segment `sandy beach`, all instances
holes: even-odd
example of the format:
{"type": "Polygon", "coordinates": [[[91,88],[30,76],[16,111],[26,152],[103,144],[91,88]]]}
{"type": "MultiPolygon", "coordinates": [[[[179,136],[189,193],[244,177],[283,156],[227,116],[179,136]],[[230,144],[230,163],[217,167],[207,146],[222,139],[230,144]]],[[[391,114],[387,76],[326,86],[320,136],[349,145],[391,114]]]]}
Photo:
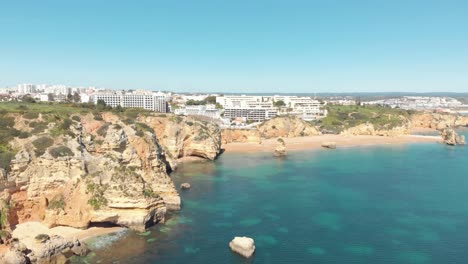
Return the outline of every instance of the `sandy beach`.
{"type": "MultiPolygon", "coordinates": [[[[402,144],[415,143],[442,142],[441,137],[436,136],[407,135],[395,137],[373,136],[352,136],[330,135],[322,135],[318,136],[301,137],[289,138],[283,138],[286,144],[287,151],[307,150],[320,149],[323,142],[336,142],[337,148],[379,145],[394,144],[402,144]]],[[[273,152],[276,146],[277,142],[276,138],[263,140],[261,144],[249,142],[243,143],[229,143],[222,146],[227,153],[269,152],[273,152]]]]}
{"type": "Polygon", "coordinates": [[[91,238],[124,230],[124,228],[120,227],[93,227],[84,230],[70,227],[62,226],[55,227],[49,228],[45,225],[39,222],[25,222],[27,223],[18,224],[12,233],[12,236],[19,239],[29,248],[34,248],[37,243],[35,237],[40,234],[46,234],[50,236],[57,235],[70,239],[79,239],[83,241],[91,238]]]}

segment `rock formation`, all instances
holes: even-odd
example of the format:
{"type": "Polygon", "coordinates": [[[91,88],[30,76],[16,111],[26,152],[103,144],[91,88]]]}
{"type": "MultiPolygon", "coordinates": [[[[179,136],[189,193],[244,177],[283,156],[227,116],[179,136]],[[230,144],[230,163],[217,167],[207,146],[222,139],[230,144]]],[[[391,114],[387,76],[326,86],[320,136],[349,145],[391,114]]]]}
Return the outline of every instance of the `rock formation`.
{"type": "Polygon", "coordinates": [[[462,136],[458,135],[456,131],[454,129],[450,128],[446,128],[441,131],[441,135],[445,144],[456,146],[454,145],[465,145],[466,143],[465,138],[462,134],[462,136]]]}
{"type": "Polygon", "coordinates": [[[385,129],[376,129],[372,123],[364,123],[344,130],[339,134],[346,136],[368,135],[373,136],[399,136],[406,135],[410,133],[410,131],[406,125],[404,126],[399,126],[391,128],[385,129]]]}
{"type": "Polygon", "coordinates": [[[285,156],[286,154],[286,146],[285,142],[282,138],[278,138],[277,141],[277,145],[274,151],[274,155],[279,157],[281,156],[285,156]]]}
{"type": "Polygon", "coordinates": [[[191,187],[192,186],[188,183],[182,183],[180,186],[181,189],[190,189],[191,187]]]}
{"type": "Polygon", "coordinates": [[[39,241],[35,243],[31,243],[27,246],[19,241],[13,241],[9,244],[6,252],[0,256],[0,263],[16,264],[37,263],[67,263],[67,256],[72,255],[85,256],[89,251],[85,244],[76,239],[74,240],[66,239],[60,236],[53,236],[44,241],[39,241]]]}
{"type": "Polygon", "coordinates": [[[260,144],[262,142],[260,132],[256,129],[224,129],[222,132],[222,143],[225,144],[235,142],[240,142],[244,143],[247,142],[254,143],[258,143],[260,144]]]}
{"type": "Polygon", "coordinates": [[[328,141],[326,142],[322,142],[321,146],[325,148],[334,149],[336,149],[336,142],[328,141]]]}
{"type": "Polygon", "coordinates": [[[455,114],[442,113],[420,112],[422,113],[417,113],[411,116],[410,121],[411,128],[428,128],[440,130],[447,128],[455,127],[468,126],[468,116],[457,115],[455,114]]]}
{"type": "Polygon", "coordinates": [[[320,131],[310,124],[298,117],[288,116],[280,116],[266,121],[258,127],[258,129],[262,137],[266,138],[283,137],[291,137],[310,136],[321,135],[320,131]]]}
{"type": "Polygon", "coordinates": [[[18,151],[11,164],[6,183],[2,187],[10,194],[10,224],[14,226],[19,223],[32,220],[41,221],[50,226],[62,225],[86,229],[91,223],[111,223],[139,230],[143,230],[152,224],[163,221],[167,209],[180,209],[180,198],[171,179],[167,173],[167,161],[158,139],[149,127],[142,123],[126,124],[111,114],[102,115],[103,120],[95,120],[92,114],[80,116],[80,121],[70,121],[66,131],[57,129],[58,124],[39,134],[34,134],[25,138],[16,138],[11,144],[18,151]]]}
{"type": "Polygon", "coordinates": [[[218,125],[214,123],[192,117],[181,117],[173,115],[169,115],[164,117],[150,116],[146,117],[144,121],[154,130],[159,140],[165,151],[167,160],[173,169],[177,167],[177,160],[181,158],[193,156],[213,160],[221,153],[221,131],[218,125]]]}
{"type": "Polygon", "coordinates": [[[241,255],[246,258],[250,258],[253,254],[255,251],[255,246],[254,241],[252,238],[246,237],[235,237],[229,244],[231,250],[241,255]]]}

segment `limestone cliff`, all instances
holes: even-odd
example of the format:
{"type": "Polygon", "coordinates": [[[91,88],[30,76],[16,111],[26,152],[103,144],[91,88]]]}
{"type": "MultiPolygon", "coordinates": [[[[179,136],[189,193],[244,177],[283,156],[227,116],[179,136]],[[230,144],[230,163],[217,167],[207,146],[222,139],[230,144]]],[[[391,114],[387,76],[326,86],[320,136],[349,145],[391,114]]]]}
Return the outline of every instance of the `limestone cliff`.
{"type": "Polygon", "coordinates": [[[235,142],[243,142],[260,143],[262,142],[260,132],[256,129],[224,129],[222,132],[222,143],[225,144],[235,142]]]}
{"type": "Polygon", "coordinates": [[[453,127],[468,126],[468,116],[457,115],[455,114],[441,113],[421,112],[411,116],[410,121],[411,128],[429,128],[433,129],[442,130],[446,128],[453,127]]]}
{"type": "Polygon", "coordinates": [[[399,136],[409,134],[409,129],[405,126],[400,126],[387,129],[376,129],[372,123],[367,123],[365,124],[361,124],[344,130],[339,134],[346,136],[366,135],[377,136],[399,136]]]}
{"type": "Polygon", "coordinates": [[[136,122],[127,124],[113,114],[103,114],[99,119],[92,115],[75,115],[71,118],[55,117],[55,122],[50,122],[50,117],[42,114],[35,120],[26,120],[20,115],[16,115],[16,128],[29,136],[17,137],[10,143],[17,152],[9,167],[9,171],[0,187],[8,196],[8,205],[9,223],[12,227],[19,223],[33,220],[40,221],[51,226],[63,225],[81,228],[85,228],[94,223],[109,223],[141,230],[155,223],[163,221],[167,210],[180,208],[180,198],[171,179],[167,173],[166,157],[158,139],[151,128],[142,123],[136,122]],[[43,131],[35,131],[35,125],[29,126],[24,124],[45,124],[48,117],[48,124],[43,131]]]}
{"type": "Polygon", "coordinates": [[[284,137],[291,137],[310,136],[321,135],[320,131],[314,127],[314,126],[298,117],[286,116],[281,116],[268,120],[261,124],[258,128],[260,134],[263,138],[284,137]]]}
{"type": "Polygon", "coordinates": [[[148,116],[143,121],[150,126],[154,130],[160,141],[166,153],[166,158],[174,169],[177,165],[177,160],[181,158],[193,156],[213,160],[221,153],[221,131],[218,125],[214,123],[193,117],[182,117],[171,115],[166,116],[168,117],[148,116]]]}

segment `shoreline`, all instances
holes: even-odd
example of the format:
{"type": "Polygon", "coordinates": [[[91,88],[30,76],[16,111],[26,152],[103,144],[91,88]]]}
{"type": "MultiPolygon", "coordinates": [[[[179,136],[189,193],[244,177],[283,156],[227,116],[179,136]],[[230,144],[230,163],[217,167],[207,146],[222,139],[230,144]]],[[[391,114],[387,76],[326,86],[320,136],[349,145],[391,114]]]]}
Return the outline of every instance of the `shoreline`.
{"type": "MultiPolygon", "coordinates": [[[[384,145],[409,144],[414,143],[442,143],[442,138],[438,136],[410,135],[397,136],[393,137],[381,136],[353,136],[331,135],[320,135],[318,136],[297,137],[287,138],[283,138],[286,144],[287,151],[315,150],[320,149],[324,149],[321,144],[324,142],[336,142],[337,148],[384,145]]],[[[235,142],[224,144],[222,147],[226,153],[241,153],[264,152],[273,152],[276,147],[277,142],[277,138],[272,138],[263,140],[262,143],[254,142],[235,142]]]]}

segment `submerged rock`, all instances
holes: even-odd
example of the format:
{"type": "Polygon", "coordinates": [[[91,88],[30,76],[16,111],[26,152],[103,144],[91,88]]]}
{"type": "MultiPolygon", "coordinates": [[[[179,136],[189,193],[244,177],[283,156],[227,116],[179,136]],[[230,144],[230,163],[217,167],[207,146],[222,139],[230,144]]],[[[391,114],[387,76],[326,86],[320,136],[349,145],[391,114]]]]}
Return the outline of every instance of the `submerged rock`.
{"type": "Polygon", "coordinates": [[[454,129],[450,128],[446,128],[441,131],[441,135],[443,139],[444,143],[448,144],[449,145],[465,145],[466,143],[465,138],[462,134],[462,136],[458,135],[454,129]]]}
{"type": "Polygon", "coordinates": [[[252,238],[246,237],[235,237],[229,244],[231,250],[245,257],[246,258],[250,258],[253,254],[255,250],[255,246],[254,241],[252,238]]]}
{"type": "Polygon", "coordinates": [[[181,189],[190,189],[191,187],[192,186],[188,183],[182,183],[180,186],[181,189]]]}
{"type": "Polygon", "coordinates": [[[332,141],[328,142],[322,142],[321,146],[325,148],[334,149],[336,149],[336,142],[331,142],[332,141]]]}

